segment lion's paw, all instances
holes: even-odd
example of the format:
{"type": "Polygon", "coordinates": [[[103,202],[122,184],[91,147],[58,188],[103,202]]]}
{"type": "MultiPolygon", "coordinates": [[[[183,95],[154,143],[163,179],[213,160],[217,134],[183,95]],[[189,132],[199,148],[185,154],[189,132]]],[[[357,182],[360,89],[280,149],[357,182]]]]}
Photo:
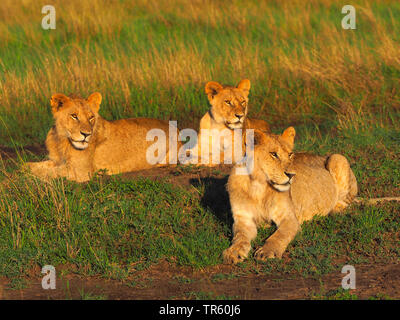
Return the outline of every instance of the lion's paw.
{"type": "Polygon", "coordinates": [[[241,245],[232,245],[231,247],[225,250],[224,249],[223,256],[224,262],[227,264],[236,264],[243,261],[247,256],[250,249],[250,247],[249,246],[241,245]]]}
{"type": "Polygon", "coordinates": [[[43,162],[27,162],[23,164],[21,168],[22,172],[30,174],[44,181],[48,181],[51,176],[49,175],[51,172],[48,167],[47,165],[43,165],[43,162]]]}
{"type": "Polygon", "coordinates": [[[280,247],[272,243],[267,242],[265,245],[257,249],[254,256],[256,260],[265,261],[268,259],[277,258],[281,258],[283,253],[283,252],[280,247]]]}
{"type": "Polygon", "coordinates": [[[21,166],[21,170],[24,172],[29,172],[35,174],[38,170],[38,166],[36,162],[26,162],[21,166]]]}

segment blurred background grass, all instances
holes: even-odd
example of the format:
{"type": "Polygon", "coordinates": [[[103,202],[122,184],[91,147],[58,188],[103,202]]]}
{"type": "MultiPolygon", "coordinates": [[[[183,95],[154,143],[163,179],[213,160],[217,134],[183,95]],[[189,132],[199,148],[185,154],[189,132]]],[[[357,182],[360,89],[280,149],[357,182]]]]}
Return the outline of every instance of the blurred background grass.
{"type": "Polygon", "coordinates": [[[343,1],[314,0],[308,1],[184,1],[120,1],[86,0],[52,1],[56,11],[56,30],[43,30],[41,9],[48,1],[21,1],[3,0],[0,9],[0,145],[23,145],[43,143],[52,122],[49,105],[51,94],[58,92],[86,96],[95,91],[101,92],[104,98],[100,113],[107,119],[143,116],[178,120],[179,126],[197,128],[199,119],[209,107],[203,89],[207,81],[213,80],[234,85],[242,78],[249,78],[253,85],[250,98],[250,115],[267,120],[274,126],[305,124],[339,129],[350,126],[357,131],[368,130],[370,125],[380,127],[391,126],[399,120],[400,28],[400,3],[396,1],[353,1],[357,14],[357,30],[343,30],[341,26],[343,1]]]}

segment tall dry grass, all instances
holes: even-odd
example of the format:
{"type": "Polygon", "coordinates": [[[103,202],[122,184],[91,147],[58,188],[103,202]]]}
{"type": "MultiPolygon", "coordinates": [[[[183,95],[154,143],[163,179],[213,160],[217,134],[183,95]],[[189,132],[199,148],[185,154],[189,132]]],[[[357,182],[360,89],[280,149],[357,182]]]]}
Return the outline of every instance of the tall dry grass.
{"type": "Polygon", "coordinates": [[[354,1],[357,12],[357,30],[342,30],[341,25],[341,6],[335,1],[292,1],[288,2],[268,1],[149,1],[53,1],[57,12],[57,30],[44,31],[40,27],[42,1],[25,1],[19,3],[5,0],[0,9],[0,68],[0,114],[10,127],[0,133],[1,143],[6,145],[9,137],[20,143],[40,142],[51,120],[48,109],[48,100],[54,92],[78,93],[84,96],[98,90],[105,96],[102,113],[109,118],[129,116],[150,116],[183,120],[189,113],[198,118],[208,107],[202,90],[206,81],[213,80],[230,83],[238,82],[242,78],[250,78],[253,84],[251,100],[253,115],[272,121],[294,122],[309,117],[322,121],[338,115],[342,122],[368,112],[377,112],[381,104],[398,110],[398,77],[400,69],[399,23],[400,7],[396,1],[354,1]],[[28,131],[40,130],[40,135],[29,136],[28,131]]]}

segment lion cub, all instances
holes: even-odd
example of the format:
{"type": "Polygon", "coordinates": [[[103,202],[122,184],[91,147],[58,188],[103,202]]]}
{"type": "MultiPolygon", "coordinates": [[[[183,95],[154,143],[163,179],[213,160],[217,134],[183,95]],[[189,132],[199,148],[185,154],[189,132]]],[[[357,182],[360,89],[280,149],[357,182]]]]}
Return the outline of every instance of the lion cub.
{"type": "Polygon", "coordinates": [[[205,87],[205,92],[211,105],[210,110],[204,115],[200,121],[200,125],[197,145],[194,149],[194,163],[212,166],[224,161],[227,157],[227,163],[234,163],[234,148],[238,146],[240,157],[238,160],[244,155],[244,146],[246,129],[258,129],[267,132],[271,132],[267,121],[247,118],[248,108],[248,97],[250,89],[250,80],[244,78],[236,87],[230,86],[225,86],[213,81],[207,83],[205,87]],[[234,141],[235,134],[233,133],[238,129],[242,129],[236,133],[241,135],[241,141],[234,141]],[[213,162],[212,151],[216,149],[217,160],[213,162]]]}
{"type": "MultiPolygon", "coordinates": [[[[73,98],[68,97],[63,94],[54,94],[51,98],[51,107],[55,123],[47,135],[46,146],[49,153],[49,160],[41,162],[30,162],[26,164],[33,174],[43,178],[65,177],[73,181],[81,182],[89,180],[96,171],[105,169],[108,175],[149,168],[154,166],[147,161],[146,150],[153,143],[146,140],[147,132],[152,129],[161,129],[166,133],[168,142],[169,123],[165,121],[154,119],[141,118],[110,121],[103,119],[98,113],[102,98],[101,93],[93,93],[87,99],[73,98]]],[[[160,152],[160,162],[165,163],[169,149],[167,144],[165,153],[160,152]]]]}
{"type": "Polygon", "coordinates": [[[326,215],[331,212],[340,212],[350,204],[357,194],[357,183],[348,161],[344,156],[337,154],[324,157],[302,153],[293,154],[295,131],[294,127],[289,127],[280,135],[265,134],[259,131],[255,132],[254,155],[254,169],[246,175],[237,175],[235,170],[243,164],[237,164],[230,175],[227,186],[234,220],[233,229],[233,242],[230,248],[224,250],[223,256],[226,263],[238,263],[246,258],[251,248],[251,241],[257,236],[257,227],[264,223],[274,222],[277,226],[277,230],[255,253],[256,259],[263,260],[276,257],[280,258],[287,247],[299,230],[302,222],[312,219],[316,215],[326,215]]]}

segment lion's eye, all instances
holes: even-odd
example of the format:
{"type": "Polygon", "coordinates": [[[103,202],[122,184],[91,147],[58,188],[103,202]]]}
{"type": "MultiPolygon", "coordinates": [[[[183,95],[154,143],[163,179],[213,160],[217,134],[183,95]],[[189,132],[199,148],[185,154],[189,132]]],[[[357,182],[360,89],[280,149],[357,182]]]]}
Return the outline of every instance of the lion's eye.
{"type": "Polygon", "coordinates": [[[242,105],[244,106],[246,103],[246,101],[242,101],[241,104],[242,105]]]}
{"type": "Polygon", "coordinates": [[[278,159],[279,158],[277,153],[275,152],[270,152],[271,156],[274,158],[278,159]]]}
{"type": "Polygon", "coordinates": [[[71,114],[71,116],[74,120],[78,120],[78,118],[77,114],[71,114]]]}
{"type": "Polygon", "coordinates": [[[94,121],[95,117],[93,116],[89,118],[89,121],[92,122],[94,121]]]}
{"type": "Polygon", "coordinates": [[[293,154],[294,153],[289,153],[289,158],[292,158],[293,154]]]}
{"type": "Polygon", "coordinates": [[[231,105],[231,101],[229,100],[225,100],[225,103],[229,105],[231,105]]]}

